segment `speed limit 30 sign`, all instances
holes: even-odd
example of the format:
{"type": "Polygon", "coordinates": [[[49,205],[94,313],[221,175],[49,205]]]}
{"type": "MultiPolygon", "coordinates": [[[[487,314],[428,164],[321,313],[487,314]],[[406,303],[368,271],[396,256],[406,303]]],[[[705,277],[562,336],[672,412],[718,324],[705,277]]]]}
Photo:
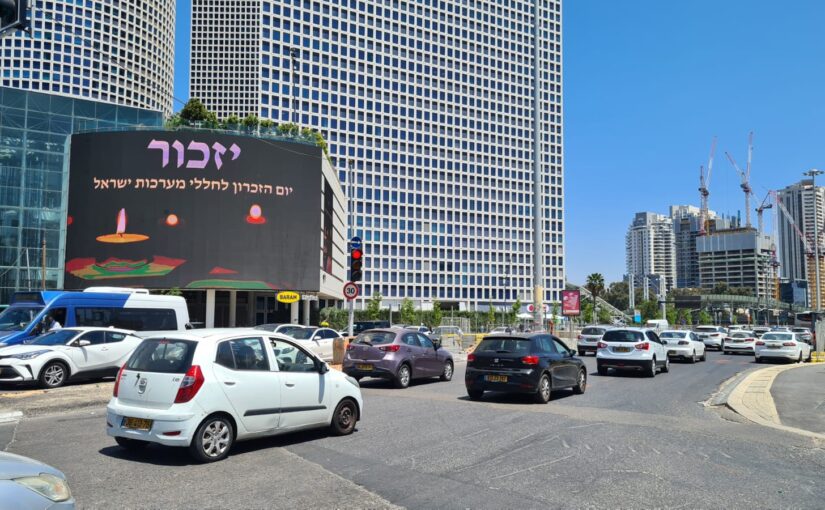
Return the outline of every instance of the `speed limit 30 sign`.
{"type": "Polygon", "coordinates": [[[359,289],[357,284],[353,282],[348,282],[343,286],[343,291],[344,297],[348,300],[353,300],[357,297],[359,293],[359,289]]]}

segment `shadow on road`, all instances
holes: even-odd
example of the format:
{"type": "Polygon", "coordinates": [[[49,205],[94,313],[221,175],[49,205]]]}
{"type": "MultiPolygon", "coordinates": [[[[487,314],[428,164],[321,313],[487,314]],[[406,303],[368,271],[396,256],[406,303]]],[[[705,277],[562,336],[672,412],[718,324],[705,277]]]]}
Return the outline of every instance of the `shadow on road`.
{"type": "MultiPolygon", "coordinates": [[[[545,405],[534,402],[534,394],[490,392],[485,392],[481,401],[475,401],[466,396],[457,397],[458,400],[473,402],[482,402],[521,405],[527,404],[540,405],[545,405]]],[[[559,401],[575,395],[571,390],[558,390],[551,393],[550,402],[559,401]]]]}
{"type": "MultiPolygon", "coordinates": [[[[25,381],[27,382],[5,383],[0,383],[0,393],[7,392],[24,391],[39,390],[43,390],[37,381],[25,381]]],[[[113,382],[115,378],[114,376],[108,376],[103,378],[81,379],[72,379],[68,381],[62,386],[59,388],[65,388],[78,386],[82,386],[87,384],[104,383],[113,382]]]]}
{"type": "MultiPolygon", "coordinates": [[[[395,389],[393,381],[387,379],[377,378],[370,378],[368,379],[362,379],[359,383],[362,388],[390,388],[395,389]]],[[[422,379],[415,379],[411,381],[409,387],[425,386],[436,383],[443,382],[436,378],[426,378],[422,379]]]]}

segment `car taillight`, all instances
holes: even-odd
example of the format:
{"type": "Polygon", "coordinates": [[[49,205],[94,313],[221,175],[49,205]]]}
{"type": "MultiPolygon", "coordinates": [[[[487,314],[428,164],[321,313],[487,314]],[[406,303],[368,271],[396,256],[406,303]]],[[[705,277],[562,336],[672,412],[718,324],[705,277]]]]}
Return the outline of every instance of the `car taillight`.
{"type": "Polygon", "coordinates": [[[521,362],[526,365],[537,365],[539,362],[539,357],[530,355],[531,356],[526,356],[521,359],[521,362]]]}
{"type": "Polygon", "coordinates": [[[765,344],[765,342],[760,340],[761,341],[758,341],[754,344],[760,346],[764,346],[765,344]]]}
{"type": "Polygon", "coordinates": [[[354,344],[348,344],[347,346],[347,350],[350,351],[355,349],[354,344]]]}
{"type": "Polygon", "coordinates": [[[578,334],[577,337],[578,340],[581,340],[583,338],[581,334],[578,334]]]}
{"type": "Polygon", "coordinates": [[[397,344],[391,344],[393,345],[381,346],[380,345],[379,350],[386,352],[397,352],[400,348],[401,346],[397,344]]]}
{"type": "Polygon", "coordinates": [[[600,341],[600,342],[597,343],[597,349],[605,349],[609,346],[605,343],[600,341]]]}
{"type": "Polygon", "coordinates": [[[781,345],[786,346],[796,346],[796,343],[794,342],[785,342],[781,345]]]}
{"type": "Polygon", "coordinates": [[[116,377],[116,378],[113,391],[113,397],[117,397],[118,396],[119,386],[120,380],[123,372],[126,366],[125,362],[124,365],[120,368],[116,377]]]}
{"type": "Polygon", "coordinates": [[[650,349],[650,343],[646,342],[642,342],[644,343],[635,344],[635,346],[634,346],[636,350],[644,350],[646,351],[650,349]]]}
{"type": "Polygon", "coordinates": [[[186,373],[179,387],[174,403],[185,403],[190,401],[197,393],[205,381],[201,370],[199,366],[193,365],[186,373]]]}
{"type": "Polygon", "coordinates": [[[472,353],[470,353],[469,355],[468,353],[467,360],[469,364],[469,362],[473,362],[476,360],[476,356],[472,353]]]}

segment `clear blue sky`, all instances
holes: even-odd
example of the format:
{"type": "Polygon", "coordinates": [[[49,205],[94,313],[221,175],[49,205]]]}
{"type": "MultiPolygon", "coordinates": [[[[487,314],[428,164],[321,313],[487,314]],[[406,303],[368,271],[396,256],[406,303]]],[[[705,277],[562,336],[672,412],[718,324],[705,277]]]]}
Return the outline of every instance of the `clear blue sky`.
{"type": "MultiPolygon", "coordinates": [[[[744,207],[737,176],[723,154],[728,150],[744,166],[748,131],[756,132],[752,184],[760,202],[766,192],[800,180],[802,172],[815,167],[825,169],[825,39],[822,35],[825,7],[823,0],[794,0],[779,3],[766,0],[694,0],[679,2],[656,0],[564,0],[564,75],[567,260],[568,279],[581,284],[589,272],[602,272],[609,283],[621,278],[625,268],[624,235],[635,211],[667,212],[670,204],[698,204],[698,168],[706,164],[712,136],[718,136],[719,146],[711,180],[710,207],[720,213],[735,214],[744,207]]],[[[189,35],[190,0],[179,0],[175,94],[180,100],[188,99],[189,35]]]]}

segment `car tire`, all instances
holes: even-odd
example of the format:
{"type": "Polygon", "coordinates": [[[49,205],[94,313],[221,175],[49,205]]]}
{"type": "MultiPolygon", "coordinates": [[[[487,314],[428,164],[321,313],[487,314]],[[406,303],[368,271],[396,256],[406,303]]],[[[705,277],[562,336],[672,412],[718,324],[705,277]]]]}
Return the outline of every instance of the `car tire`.
{"type": "Polygon", "coordinates": [[[332,417],[330,427],[333,434],[337,436],[342,436],[351,434],[355,429],[358,417],[357,404],[352,400],[348,398],[341,401],[336,408],[332,417]]]}
{"type": "Polygon", "coordinates": [[[656,362],[655,358],[653,359],[652,359],[647,368],[647,370],[645,375],[652,378],[656,376],[657,371],[656,362]]]}
{"type": "Polygon", "coordinates": [[[484,392],[483,390],[479,390],[467,388],[468,397],[472,400],[476,401],[482,399],[484,392]]]}
{"type": "Polygon", "coordinates": [[[121,447],[128,450],[136,450],[144,447],[148,445],[147,441],[132,439],[121,437],[116,436],[115,439],[116,443],[121,447]]]}
{"type": "Polygon", "coordinates": [[[797,363],[802,363],[803,361],[802,351],[800,349],[800,352],[798,358],[797,363]]]}
{"type": "Polygon", "coordinates": [[[403,363],[399,368],[394,381],[395,388],[404,389],[409,386],[411,379],[411,369],[409,364],[403,363]]]}
{"type": "Polygon", "coordinates": [[[669,373],[670,368],[669,363],[669,357],[665,357],[665,362],[661,370],[662,373],[669,373]]]}
{"type": "Polygon", "coordinates": [[[197,429],[189,447],[190,455],[197,461],[203,463],[215,462],[224,459],[228,454],[234,442],[234,428],[232,423],[229,418],[224,415],[213,415],[206,418],[197,429]]]}
{"type": "Polygon", "coordinates": [[[64,385],[69,376],[69,370],[65,363],[58,361],[53,361],[46,364],[41,370],[38,379],[40,387],[46,389],[51,389],[60,387],[64,385]]]}
{"type": "Polygon", "coordinates": [[[812,352],[813,351],[809,350],[809,354],[806,360],[806,362],[811,363],[812,361],[812,352]]]}
{"type": "Polygon", "coordinates": [[[755,363],[762,363],[762,361],[760,357],[756,356],[755,357],[755,363]]]}
{"type": "Polygon", "coordinates": [[[696,351],[694,350],[689,360],[689,363],[694,364],[696,363],[698,358],[697,359],[696,351]]]}
{"type": "Polygon", "coordinates": [[[453,375],[454,367],[452,362],[449,360],[445,362],[442,374],[441,373],[440,380],[443,381],[450,381],[453,375]]]}
{"type": "Polygon", "coordinates": [[[707,350],[703,350],[702,356],[700,357],[700,361],[705,362],[707,359],[707,355],[706,357],[707,350]]]}
{"type": "Polygon", "coordinates": [[[587,381],[587,377],[586,372],[583,368],[579,373],[576,386],[573,387],[574,394],[580,395],[585,393],[586,389],[587,381]]]}
{"type": "Polygon", "coordinates": [[[534,397],[535,403],[545,404],[549,402],[551,396],[552,390],[552,385],[549,377],[546,373],[541,376],[539,383],[537,391],[534,397]]]}
{"type": "Polygon", "coordinates": [[[608,368],[601,365],[602,364],[597,363],[597,373],[601,376],[606,376],[608,373],[608,368]]]}

